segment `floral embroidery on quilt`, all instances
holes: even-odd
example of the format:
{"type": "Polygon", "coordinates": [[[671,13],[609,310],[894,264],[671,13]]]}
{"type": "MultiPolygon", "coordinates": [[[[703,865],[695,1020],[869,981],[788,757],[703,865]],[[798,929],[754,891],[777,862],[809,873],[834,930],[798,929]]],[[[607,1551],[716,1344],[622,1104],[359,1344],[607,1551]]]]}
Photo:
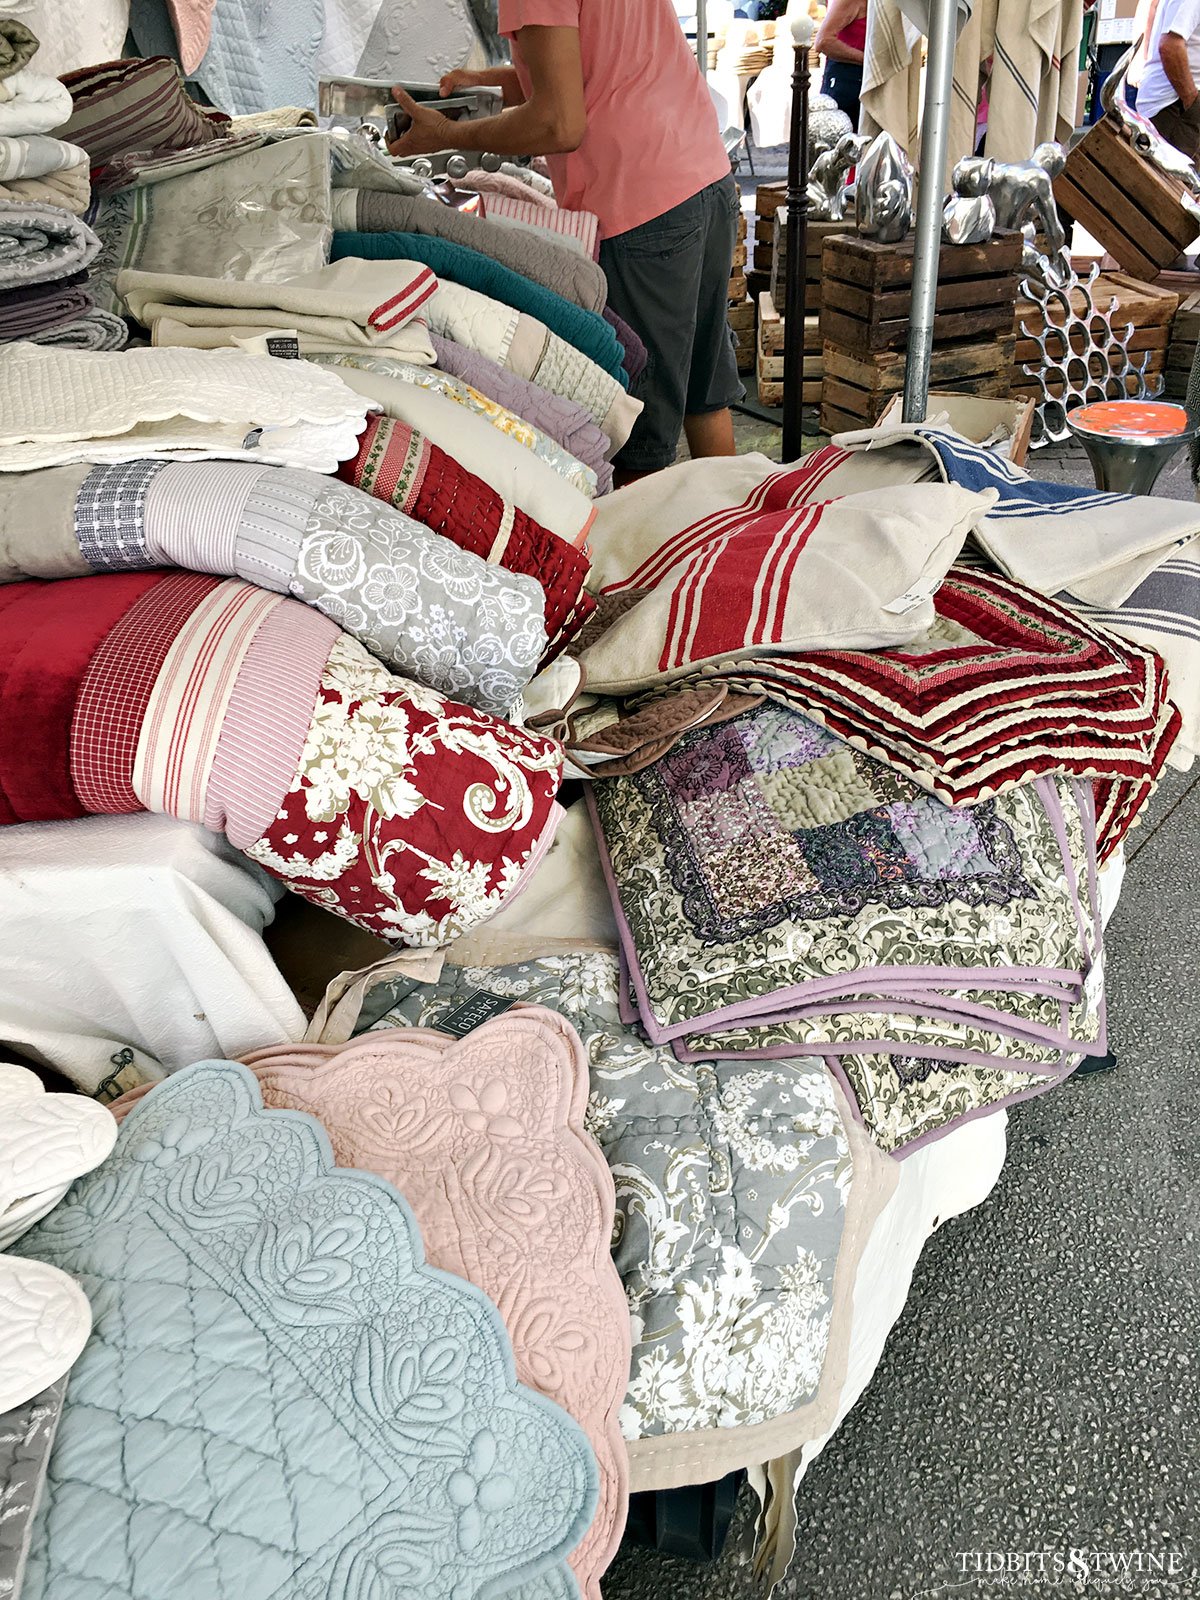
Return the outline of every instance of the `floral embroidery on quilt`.
{"type": "Polygon", "coordinates": [[[342,638],[331,650],[296,778],[266,834],[245,853],[284,879],[294,891],[383,937],[414,945],[438,945],[494,913],[513,889],[552,822],[552,808],[561,773],[561,750],[553,741],[528,734],[390,673],[353,639],[342,638]]]}

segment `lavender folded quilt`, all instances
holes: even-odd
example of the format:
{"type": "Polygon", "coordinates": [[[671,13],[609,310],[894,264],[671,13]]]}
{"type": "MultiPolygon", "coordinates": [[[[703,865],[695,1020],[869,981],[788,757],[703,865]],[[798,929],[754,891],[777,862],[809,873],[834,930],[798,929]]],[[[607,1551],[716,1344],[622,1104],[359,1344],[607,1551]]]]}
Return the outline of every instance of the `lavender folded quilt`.
{"type": "Polygon", "coordinates": [[[275,593],[289,594],[324,613],[383,661],[420,684],[491,712],[507,712],[530,680],[546,647],[545,596],[536,579],[489,563],[375,497],[345,483],[299,469],[263,467],[243,463],[135,461],[77,470],[73,496],[55,491],[62,479],[52,472],[26,474],[5,486],[6,526],[0,537],[0,581],[170,566],[245,579],[275,593]]]}
{"type": "Polygon", "coordinates": [[[439,368],[457,377],[551,437],[597,474],[598,493],[607,493],[612,487],[613,468],[607,459],[612,446],[586,407],[505,369],[481,353],[436,334],[431,336],[439,368]]]}
{"type": "Polygon", "coordinates": [[[155,570],[0,586],[0,824],[148,811],[205,824],[303,896],[396,943],[436,946],[493,913],[547,848],[555,827],[562,754],[557,746],[392,674],[320,613],[245,582],[194,573],[155,570]]]}

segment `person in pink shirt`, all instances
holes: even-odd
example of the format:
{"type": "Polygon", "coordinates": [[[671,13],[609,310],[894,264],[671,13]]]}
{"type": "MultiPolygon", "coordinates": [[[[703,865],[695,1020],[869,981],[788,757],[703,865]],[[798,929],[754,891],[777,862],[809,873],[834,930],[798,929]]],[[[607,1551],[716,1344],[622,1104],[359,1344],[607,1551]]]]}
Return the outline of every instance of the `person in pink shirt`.
{"type": "Polygon", "coordinates": [[[394,154],[412,155],[452,148],[547,157],[558,201],[565,208],[593,211],[600,220],[600,260],[608,279],[610,308],[643,337],[649,360],[636,390],[646,407],[615,463],[620,483],[672,465],[683,430],[692,457],[734,454],[731,405],[743,395],[726,313],[739,207],[738,195],[705,82],[669,0],[499,0],[500,31],[511,40],[513,67],[451,72],[440,82],[443,97],[465,86],[500,84],[507,108],[493,118],[459,124],[396,89],[392,92],[411,117],[411,126],[391,147],[394,154]]]}

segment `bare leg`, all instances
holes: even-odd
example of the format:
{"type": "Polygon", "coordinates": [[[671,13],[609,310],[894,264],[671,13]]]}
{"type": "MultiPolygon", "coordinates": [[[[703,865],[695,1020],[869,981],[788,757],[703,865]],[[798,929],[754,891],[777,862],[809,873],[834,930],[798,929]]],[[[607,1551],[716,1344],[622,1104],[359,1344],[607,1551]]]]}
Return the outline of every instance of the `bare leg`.
{"type": "Polygon", "coordinates": [[[715,411],[685,416],[684,429],[691,457],[695,459],[708,457],[731,456],[736,454],[732,414],[727,408],[715,411]]]}

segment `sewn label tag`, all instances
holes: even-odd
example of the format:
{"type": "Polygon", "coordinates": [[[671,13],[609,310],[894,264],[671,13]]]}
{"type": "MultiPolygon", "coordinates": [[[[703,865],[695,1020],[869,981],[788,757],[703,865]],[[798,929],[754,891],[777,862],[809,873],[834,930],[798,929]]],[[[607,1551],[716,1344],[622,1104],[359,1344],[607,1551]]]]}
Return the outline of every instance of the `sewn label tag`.
{"type": "Polygon", "coordinates": [[[894,600],[881,606],[885,613],[896,615],[903,615],[930,599],[935,589],[927,586],[913,587],[894,600]]]}
{"type": "Polygon", "coordinates": [[[464,1037],[488,1021],[511,1008],[516,1002],[515,997],[504,997],[480,990],[476,990],[437,1023],[438,1029],[459,1038],[464,1037]]]}
{"type": "Polygon", "coordinates": [[[290,334],[282,334],[274,335],[268,334],[266,338],[266,347],[268,356],[284,359],[299,359],[300,353],[298,336],[290,334]]]}

